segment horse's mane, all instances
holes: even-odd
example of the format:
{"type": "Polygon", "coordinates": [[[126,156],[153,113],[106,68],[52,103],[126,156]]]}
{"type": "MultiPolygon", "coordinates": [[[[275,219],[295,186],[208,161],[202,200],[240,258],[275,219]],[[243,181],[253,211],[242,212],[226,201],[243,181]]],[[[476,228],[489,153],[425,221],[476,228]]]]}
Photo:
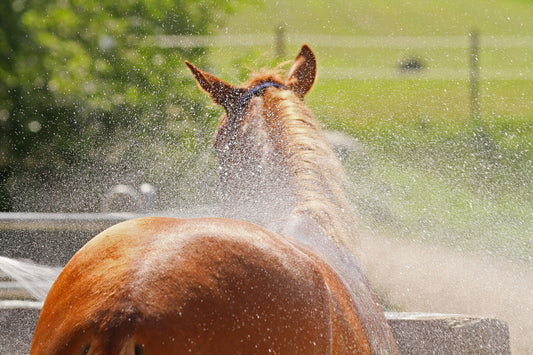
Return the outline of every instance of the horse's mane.
{"type": "Polygon", "coordinates": [[[291,214],[298,215],[307,215],[325,230],[327,235],[345,243],[350,238],[354,219],[352,215],[352,208],[345,195],[343,187],[347,179],[343,167],[325,137],[320,124],[305,105],[303,101],[297,98],[291,91],[280,91],[273,95],[282,98],[280,110],[282,114],[281,118],[286,125],[287,137],[287,161],[291,174],[292,183],[295,189],[297,203],[291,214]]]}
{"type": "MultiPolygon", "coordinates": [[[[347,180],[344,170],[339,160],[325,137],[320,124],[315,118],[302,99],[298,97],[291,90],[270,90],[263,99],[271,101],[276,109],[279,121],[283,127],[281,131],[284,136],[270,139],[283,139],[282,152],[289,175],[290,183],[295,196],[295,203],[290,212],[294,216],[307,216],[317,223],[326,235],[338,242],[353,243],[352,232],[352,227],[355,221],[351,206],[344,192],[344,185],[347,180]]],[[[252,87],[264,82],[275,82],[285,86],[291,84],[283,79],[283,71],[279,69],[263,69],[258,72],[252,73],[249,80],[242,86],[252,87]]]]}

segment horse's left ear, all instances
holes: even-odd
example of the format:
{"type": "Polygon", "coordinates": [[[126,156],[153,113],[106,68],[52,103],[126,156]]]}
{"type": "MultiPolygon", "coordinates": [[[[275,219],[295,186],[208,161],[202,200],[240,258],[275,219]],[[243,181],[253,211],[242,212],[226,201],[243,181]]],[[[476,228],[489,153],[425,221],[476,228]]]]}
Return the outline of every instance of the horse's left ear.
{"type": "Polygon", "coordinates": [[[316,77],[317,65],[315,56],[311,49],[307,45],[303,45],[289,72],[288,79],[288,87],[302,99],[312,87],[316,77]]]}
{"type": "Polygon", "coordinates": [[[188,61],[185,62],[191,71],[198,85],[210,95],[215,103],[223,106],[228,114],[234,110],[245,90],[234,86],[213,75],[199,69],[188,61]]]}

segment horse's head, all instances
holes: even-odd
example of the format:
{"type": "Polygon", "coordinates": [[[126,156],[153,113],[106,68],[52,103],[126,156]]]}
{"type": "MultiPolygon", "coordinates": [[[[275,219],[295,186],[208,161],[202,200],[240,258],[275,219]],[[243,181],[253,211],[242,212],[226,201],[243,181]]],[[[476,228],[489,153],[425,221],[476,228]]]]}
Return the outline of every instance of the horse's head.
{"type": "Polygon", "coordinates": [[[229,192],[232,198],[245,199],[251,194],[255,196],[279,195],[279,189],[283,189],[289,173],[284,163],[290,153],[287,143],[288,117],[306,110],[303,99],[315,82],[316,72],[316,62],[315,55],[308,46],[304,45],[292,65],[286,78],[277,70],[264,70],[251,74],[249,80],[238,86],[234,86],[215,76],[199,69],[190,63],[186,62],[199,86],[210,95],[214,102],[224,108],[225,112],[221,119],[215,136],[214,145],[221,168],[221,180],[225,192],[229,192]]]}
{"type": "Polygon", "coordinates": [[[240,86],[234,86],[215,76],[199,69],[189,62],[185,62],[193,74],[195,79],[200,87],[209,94],[215,103],[222,106],[225,110],[225,115],[221,124],[242,120],[247,111],[245,107],[253,96],[258,96],[262,94],[264,89],[270,85],[253,90],[260,84],[271,82],[277,84],[273,86],[290,90],[301,99],[306,95],[313,85],[316,77],[316,61],[315,56],[311,49],[305,44],[301,49],[290,70],[286,80],[283,80],[279,74],[275,71],[265,71],[258,73],[252,74],[249,80],[240,86]]]}

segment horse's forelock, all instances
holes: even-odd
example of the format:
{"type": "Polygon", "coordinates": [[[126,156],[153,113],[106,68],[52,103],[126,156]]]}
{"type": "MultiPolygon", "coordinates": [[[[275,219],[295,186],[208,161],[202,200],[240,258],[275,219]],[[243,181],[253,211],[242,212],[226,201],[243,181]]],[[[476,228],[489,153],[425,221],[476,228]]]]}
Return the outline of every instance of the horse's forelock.
{"type": "Polygon", "coordinates": [[[267,82],[273,82],[277,83],[281,85],[286,85],[286,81],[284,78],[284,72],[279,69],[261,69],[260,71],[251,73],[248,80],[241,86],[247,88],[252,88],[262,83],[267,82]]]}

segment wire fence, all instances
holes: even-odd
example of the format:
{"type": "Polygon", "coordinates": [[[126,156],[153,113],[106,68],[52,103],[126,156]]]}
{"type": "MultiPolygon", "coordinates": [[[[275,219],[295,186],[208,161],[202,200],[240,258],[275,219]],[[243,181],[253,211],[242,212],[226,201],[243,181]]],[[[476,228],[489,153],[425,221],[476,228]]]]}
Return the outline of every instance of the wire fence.
{"type": "MultiPolygon", "coordinates": [[[[473,33],[462,36],[349,36],[305,34],[287,34],[280,30],[276,30],[272,36],[260,34],[221,35],[203,36],[155,36],[147,39],[149,44],[165,48],[240,48],[261,47],[274,48],[278,56],[283,57],[287,46],[298,46],[306,42],[314,47],[351,50],[356,49],[393,50],[413,51],[418,50],[457,50],[464,51],[465,57],[465,65],[473,45],[473,33]]],[[[392,66],[387,67],[373,66],[361,67],[351,66],[341,68],[329,67],[323,67],[321,71],[321,78],[339,78],[341,73],[343,78],[355,80],[376,79],[380,80],[391,79],[405,79],[406,72],[392,66]]],[[[477,36],[475,45],[482,50],[499,50],[503,51],[523,49],[525,56],[533,52],[533,36],[523,36],[507,35],[493,36],[477,36]]],[[[522,66],[509,66],[505,62],[500,66],[480,67],[478,62],[479,80],[533,80],[533,64],[522,66]]],[[[409,79],[438,80],[465,80],[469,78],[473,68],[471,64],[461,67],[441,67],[427,66],[420,70],[409,70],[409,79]]]]}
{"type": "MultiPolygon", "coordinates": [[[[371,48],[412,49],[427,48],[431,49],[444,48],[470,48],[470,36],[349,36],[305,34],[287,34],[281,39],[276,36],[270,36],[262,34],[242,34],[240,35],[217,35],[195,36],[165,35],[155,36],[147,39],[156,45],[166,48],[178,47],[183,48],[216,47],[236,47],[270,46],[281,40],[290,45],[300,45],[311,41],[316,46],[335,48],[371,48]]],[[[524,36],[503,35],[499,36],[480,36],[480,45],[485,48],[533,48],[533,36],[524,36]]]]}
{"type": "Polygon", "coordinates": [[[147,39],[148,44],[166,48],[213,48],[219,50],[227,48],[236,50],[257,47],[274,50],[275,55],[281,58],[285,57],[286,47],[295,47],[305,43],[339,55],[348,59],[341,66],[337,63],[321,66],[319,75],[322,79],[365,80],[420,80],[467,81],[469,88],[470,117],[475,118],[480,117],[480,107],[479,102],[481,81],[517,80],[524,81],[533,81],[533,64],[529,57],[533,55],[533,36],[519,36],[509,35],[501,36],[479,35],[475,30],[463,36],[352,36],[301,34],[288,34],[281,28],[276,28],[272,36],[261,34],[222,35],[206,36],[157,36],[147,39]],[[457,57],[461,60],[432,62],[429,66],[416,56],[394,63],[394,59],[386,63],[378,61],[374,63],[367,61],[365,66],[356,66],[361,53],[357,50],[366,50],[367,55],[382,55],[394,56],[420,52],[437,57],[444,55],[457,57]],[[492,58],[490,66],[481,66],[479,58],[489,53],[499,59],[492,58]],[[350,58],[356,51],[358,58],[350,58]]]}

